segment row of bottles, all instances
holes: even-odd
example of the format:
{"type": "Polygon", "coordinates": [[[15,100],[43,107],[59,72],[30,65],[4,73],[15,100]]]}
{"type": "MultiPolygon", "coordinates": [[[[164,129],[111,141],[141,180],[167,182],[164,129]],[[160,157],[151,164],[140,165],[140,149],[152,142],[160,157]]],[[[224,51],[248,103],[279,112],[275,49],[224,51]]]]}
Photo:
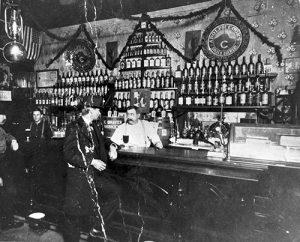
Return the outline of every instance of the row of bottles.
{"type": "Polygon", "coordinates": [[[153,72],[147,71],[143,77],[142,77],[140,73],[136,75],[135,73],[131,73],[128,75],[122,75],[122,73],[116,81],[115,80],[114,86],[115,90],[126,90],[130,89],[149,88],[175,88],[175,86],[174,77],[172,73],[168,71],[164,72],[164,71],[159,72],[161,71],[153,72]]]}
{"type": "Polygon", "coordinates": [[[144,55],[166,55],[167,53],[167,49],[165,44],[161,43],[158,45],[149,45],[142,47],[143,46],[135,47],[127,47],[127,48],[124,54],[124,57],[134,57],[144,55]]]}
{"type": "Polygon", "coordinates": [[[38,105],[64,106],[65,107],[72,106],[76,107],[81,101],[84,96],[89,95],[100,96],[102,101],[102,105],[106,104],[105,103],[106,97],[108,90],[107,86],[102,86],[95,89],[90,89],[88,88],[86,89],[82,86],[77,89],[70,87],[66,89],[55,88],[46,90],[47,89],[37,89],[36,93],[35,94],[35,104],[38,105]]]}
{"type": "MultiPolygon", "coordinates": [[[[157,110],[159,107],[163,110],[167,111],[171,110],[174,105],[175,107],[175,91],[152,91],[149,103],[149,108],[151,113],[153,110],[157,110]]],[[[113,102],[113,106],[119,111],[123,111],[131,105],[136,105],[136,103],[134,103],[134,98],[130,97],[130,92],[116,92],[114,98],[113,102]]]]}
{"type": "Polygon", "coordinates": [[[120,70],[132,69],[137,68],[141,68],[143,63],[143,67],[147,68],[149,67],[166,68],[170,68],[171,66],[171,57],[169,56],[153,56],[149,57],[145,57],[143,61],[142,58],[132,58],[122,59],[120,63],[120,70]]]}
{"type": "Polygon", "coordinates": [[[56,82],[56,86],[62,88],[72,86],[84,86],[103,85],[113,81],[113,73],[108,74],[108,72],[106,68],[105,70],[99,69],[94,69],[93,71],[85,72],[86,73],[72,72],[63,72],[61,76],[61,80],[57,83],[56,82]]]}
{"type": "Polygon", "coordinates": [[[213,78],[222,78],[224,75],[229,76],[233,75],[236,76],[250,76],[263,74],[265,73],[264,68],[263,62],[261,60],[261,55],[259,54],[255,64],[253,60],[253,55],[251,55],[248,63],[246,62],[246,58],[247,57],[243,56],[242,63],[239,63],[237,58],[233,64],[230,59],[226,65],[223,61],[219,62],[215,60],[210,59],[207,65],[207,60],[203,58],[202,65],[200,65],[199,59],[191,64],[186,62],[184,68],[181,70],[179,65],[175,73],[175,78],[187,78],[189,77],[202,79],[213,78]]]}
{"type": "Polygon", "coordinates": [[[142,33],[137,34],[131,38],[130,44],[142,44],[146,42],[147,43],[157,43],[161,42],[161,36],[151,31],[152,32],[146,32],[145,35],[142,33]]]}
{"type": "Polygon", "coordinates": [[[234,106],[266,106],[270,105],[271,92],[270,91],[270,81],[268,77],[264,78],[258,77],[249,77],[246,79],[234,79],[232,75],[228,80],[224,74],[222,81],[218,80],[219,79],[211,80],[212,79],[198,81],[197,79],[192,80],[191,78],[186,79],[181,83],[180,88],[180,94],[178,100],[178,105],[213,106],[223,105],[234,106]]]}

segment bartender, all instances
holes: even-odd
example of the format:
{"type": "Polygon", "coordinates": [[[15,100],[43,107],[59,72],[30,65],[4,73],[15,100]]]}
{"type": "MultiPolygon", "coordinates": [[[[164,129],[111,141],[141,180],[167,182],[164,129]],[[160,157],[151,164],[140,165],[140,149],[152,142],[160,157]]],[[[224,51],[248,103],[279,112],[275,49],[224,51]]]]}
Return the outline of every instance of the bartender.
{"type": "Polygon", "coordinates": [[[129,106],[127,109],[127,118],[126,122],[118,126],[111,138],[111,141],[119,145],[124,145],[127,141],[129,146],[142,147],[150,147],[151,143],[157,148],[160,149],[164,147],[158,135],[156,130],[150,122],[144,120],[140,120],[140,109],[135,106],[129,106]],[[128,139],[128,141],[125,140],[128,139]]]}

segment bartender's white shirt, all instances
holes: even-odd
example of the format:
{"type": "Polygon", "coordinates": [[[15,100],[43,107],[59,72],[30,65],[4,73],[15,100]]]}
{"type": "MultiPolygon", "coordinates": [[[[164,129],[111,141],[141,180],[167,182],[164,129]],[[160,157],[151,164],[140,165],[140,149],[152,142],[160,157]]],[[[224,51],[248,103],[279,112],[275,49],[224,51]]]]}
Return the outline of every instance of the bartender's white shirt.
{"type": "Polygon", "coordinates": [[[128,145],[132,146],[143,147],[148,147],[151,145],[151,141],[154,144],[158,142],[161,142],[156,129],[150,122],[143,120],[137,120],[139,121],[135,124],[130,124],[124,123],[118,126],[111,138],[111,141],[119,145],[120,145],[124,144],[123,139],[123,134],[128,134],[129,136],[129,141],[128,145]]]}

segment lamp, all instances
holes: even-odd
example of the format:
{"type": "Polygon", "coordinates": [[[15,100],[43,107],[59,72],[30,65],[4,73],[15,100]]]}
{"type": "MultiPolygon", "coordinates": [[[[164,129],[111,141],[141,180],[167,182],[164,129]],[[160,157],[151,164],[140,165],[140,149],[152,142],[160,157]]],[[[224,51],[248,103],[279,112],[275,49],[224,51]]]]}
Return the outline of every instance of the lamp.
{"type": "Polygon", "coordinates": [[[8,0],[7,5],[4,11],[5,30],[8,37],[9,38],[13,40],[5,45],[3,49],[3,55],[6,61],[14,63],[19,62],[25,59],[26,53],[25,47],[21,44],[21,43],[23,39],[23,20],[21,15],[21,11],[19,8],[18,4],[16,3],[12,0],[8,0]]]}

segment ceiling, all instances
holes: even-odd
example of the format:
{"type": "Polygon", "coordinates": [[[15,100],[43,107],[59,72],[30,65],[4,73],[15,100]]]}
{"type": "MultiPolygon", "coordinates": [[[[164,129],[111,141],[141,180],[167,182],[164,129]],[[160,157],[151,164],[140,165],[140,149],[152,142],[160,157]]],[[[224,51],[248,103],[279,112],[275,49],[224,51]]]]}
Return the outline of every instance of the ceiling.
{"type": "Polygon", "coordinates": [[[79,24],[89,21],[93,21],[95,17],[95,9],[96,11],[96,20],[109,19],[119,17],[124,17],[136,14],[149,12],[164,9],[208,1],[210,0],[19,0],[22,11],[24,22],[36,28],[36,23],[38,23],[45,29],[67,26],[79,24]]]}
{"type": "MultiPolygon", "coordinates": [[[[17,3],[20,7],[24,23],[41,31],[49,29],[80,24],[89,21],[126,17],[132,15],[183,6],[197,3],[206,2],[212,0],[0,0],[1,11],[0,12],[0,19],[4,20],[4,10],[7,2],[17,3]]],[[[6,36],[4,21],[0,21],[0,46],[1,48],[10,41],[6,36]]],[[[0,57],[0,64],[5,63],[1,52],[0,57]]]]}

